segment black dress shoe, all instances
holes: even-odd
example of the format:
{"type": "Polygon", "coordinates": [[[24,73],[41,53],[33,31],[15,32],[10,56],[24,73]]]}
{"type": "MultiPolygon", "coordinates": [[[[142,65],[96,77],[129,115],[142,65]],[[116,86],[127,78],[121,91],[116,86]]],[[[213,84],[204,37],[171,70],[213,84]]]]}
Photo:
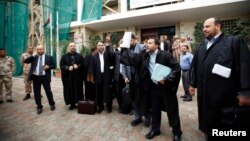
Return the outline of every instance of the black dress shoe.
{"type": "Polygon", "coordinates": [[[110,113],[112,112],[112,108],[110,109],[111,108],[107,108],[107,112],[110,113]]]}
{"type": "Polygon", "coordinates": [[[108,105],[107,107],[106,105],[107,112],[110,113],[112,112],[112,106],[108,105]]]}
{"type": "Polygon", "coordinates": [[[160,135],[160,131],[151,131],[147,134],[146,135],[145,137],[148,139],[152,139],[156,136],[160,135]]]}
{"type": "Polygon", "coordinates": [[[23,98],[23,102],[24,101],[31,98],[30,94],[25,94],[27,95],[23,98]]]}
{"type": "Polygon", "coordinates": [[[77,107],[75,105],[71,105],[69,108],[69,110],[73,110],[77,107]]]}
{"type": "Polygon", "coordinates": [[[12,103],[14,101],[11,99],[7,99],[7,102],[12,103]]]}
{"type": "Polygon", "coordinates": [[[50,107],[52,112],[53,111],[55,110],[55,105],[53,105],[50,107]]]}
{"type": "Polygon", "coordinates": [[[187,98],[183,99],[183,101],[188,102],[188,101],[192,101],[192,97],[185,97],[187,98]]]}
{"type": "Polygon", "coordinates": [[[123,113],[123,112],[122,108],[119,108],[118,111],[118,113],[123,113]]]}
{"type": "Polygon", "coordinates": [[[188,96],[184,95],[179,97],[183,98],[186,98],[188,96]]]}
{"type": "Polygon", "coordinates": [[[136,126],[142,122],[142,119],[136,119],[132,121],[131,121],[130,125],[131,123],[131,126],[136,126]]]}
{"type": "Polygon", "coordinates": [[[97,111],[98,114],[102,113],[103,109],[104,108],[98,108],[97,111]]]}
{"type": "Polygon", "coordinates": [[[174,135],[173,137],[173,141],[181,141],[181,136],[177,135],[174,135]]]}
{"type": "Polygon", "coordinates": [[[42,112],[42,108],[37,108],[37,114],[41,114],[42,112]]]}
{"type": "Polygon", "coordinates": [[[1,100],[0,103],[1,104],[5,103],[1,100]]]}

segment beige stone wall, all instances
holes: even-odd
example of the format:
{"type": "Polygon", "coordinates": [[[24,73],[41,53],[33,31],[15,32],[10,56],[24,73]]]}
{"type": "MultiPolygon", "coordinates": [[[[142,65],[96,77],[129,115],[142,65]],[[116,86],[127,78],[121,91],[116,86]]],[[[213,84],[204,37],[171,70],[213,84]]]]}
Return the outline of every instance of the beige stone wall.
{"type": "MultiPolygon", "coordinates": [[[[81,26],[79,27],[71,28],[71,32],[73,32],[75,33],[74,37],[75,36],[74,40],[76,43],[76,44],[80,46],[82,43],[83,42],[85,46],[90,47],[91,47],[91,43],[89,39],[91,35],[95,35],[98,34],[102,39],[103,37],[103,33],[114,32],[121,31],[125,31],[123,32],[129,31],[133,33],[139,37],[139,40],[141,35],[140,30],[142,30],[138,27],[132,26],[134,27],[113,28],[115,29],[110,30],[94,31],[90,29],[83,26],[81,26]]],[[[194,38],[193,34],[194,30],[194,25],[195,27],[196,22],[200,21],[204,21],[206,19],[196,19],[198,20],[190,21],[181,21],[175,24],[176,36],[177,34],[180,38],[181,36],[190,37],[191,40],[192,38],[192,42],[194,42],[194,38]]],[[[231,17],[229,16],[225,17],[221,17],[222,20],[230,19],[243,18],[249,18],[250,16],[250,15],[241,15],[243,16],[231,17]]]]}
{"type": "Polygon", "coordinates": [[[180,36],[180,23],[176,23],[175,26],[175,35],[180,36]]]}
{"type": "Polygon", "coordinates": [[[74,32],[74,41],[76,44],[76,46],[78,53],[81,49],[82,45],[86,46],[87,47],[92,47],[92,45],[89,39],[90,39],[90,36],[95,34],[95,32],[94,31],[90,29],[85,27],[86,26],[79,26],[81,27],[77,27],[71,28],[70,32],[74,32]]]}
{"type": "Polygon", "coordinates": [[[179,36],[181,37],[185,36],[183,37],[190,38],[192,42],[193,40],[194,42],[194,37],[193,35],[194,31],[194,27],[197,21],[181,21],[180,24],[180,32],[179,36]]]}

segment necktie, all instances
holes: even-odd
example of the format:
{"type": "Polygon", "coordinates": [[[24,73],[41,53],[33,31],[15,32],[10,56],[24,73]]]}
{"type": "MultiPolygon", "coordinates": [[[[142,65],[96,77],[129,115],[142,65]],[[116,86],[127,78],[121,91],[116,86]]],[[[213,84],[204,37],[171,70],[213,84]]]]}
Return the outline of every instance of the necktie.
{"type": "Polygon", "coordinates": [[[39,70],[39,75],[42,75],[43,71],[42,64],[42,56],[39,56],[39,68],[38,72],[39,70]]]}

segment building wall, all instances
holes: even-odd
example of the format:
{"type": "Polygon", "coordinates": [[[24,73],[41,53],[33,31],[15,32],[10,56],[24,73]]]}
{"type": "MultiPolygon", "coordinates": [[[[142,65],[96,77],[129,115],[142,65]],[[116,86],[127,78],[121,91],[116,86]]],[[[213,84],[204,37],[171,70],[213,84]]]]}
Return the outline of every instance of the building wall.
{"type": "MultiPolygon", "coordinates": [[[[195,42],[193,34],[194,32],[194,28],[197,22],[202,22],[206,20],[208,18],[203,18],[205,19],[199,19],[192,21],[180,21],[180,30],[179,35],[177,31],[177,35],[181,37],[184,36],[187,38],[189,37],[191,40],[191,42],[195,42]]],[[[222,20],[236,19],[243,18],[250,18],[250,15],[246,15],[234,16],[233,17],[229,15],[224,17],[218,17],[222,20]]]]}
{"type": "Polygon", "coordinates": [[[180,30],[179,37],[183,37],[183,36],[187,38],[190,38],[192,42],[194,40],[194,36],[193,35],[194,31],[194,27],[197,21],[181,21],[180,24],[180,30]]]}
{"type": "Polygon", "coordinates": [[[180,28],[180,23],[176,23],[175,25],[175,29],[176,33],[175,35],[180,36],[180,31],[181,33],[180,28]]]}
{"type": "MultiPolygon", "coordinates": [[[[92,46],[91,45],[90,38],[91,35],[99,35],[102,39],[103,37],[103,33],[113,32],[122,31],[126,32],[127,31],[131,32],[138,36],[139,42],[141,38],[141,32],[140,34],[141,29],[140,27],[132,26],[134,27],[129,27],[117,28],[110,30],[108,30],[94,31],[84,27],[85,26],[81,26],[79,31],[79,27],[75,28],[71,28],[71,32],[75,32],[75,41],[78,46],[78,44],[80,45],[83,39],[84,45],[88,47],[92,46]],[[82,36],[83,34],[83,37],[82,36]]],[[[175,27],[176,35],[180,37],[184,36],[191,39],[191,42],[194,42],[194,37],[193,35],[194,31],[194,27],[196,23],[200,21],[204,21],[206,18],[202,19],[198,19],[193,21],[181,21],[175,24],[175,27]]],[[[250,15],[240,15],[242,16],[232,17],[233,16],[219,17],[223,20],[231,19],[246,18],[250,18],[250,15]]],[[[103,38],[102,40],[104,40],[103,38]]]]}

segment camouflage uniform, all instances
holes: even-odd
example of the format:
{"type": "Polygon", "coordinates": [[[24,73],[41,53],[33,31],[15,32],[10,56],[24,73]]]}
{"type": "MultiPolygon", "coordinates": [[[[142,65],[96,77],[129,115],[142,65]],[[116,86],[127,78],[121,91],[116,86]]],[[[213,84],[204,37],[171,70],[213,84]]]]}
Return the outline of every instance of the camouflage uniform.
{"type": "Polygon", "coordinates": [[[23,53],[21,57],[21,63],[23,67],[23,72],[25,87],[25,92],[26,94],[30,94],[32,91],[32,81],[27,81],[28,76],[31,66],[31,64],[29,64],[23,63],[25,59],[31,56],[31,54],[27,53],[23,53]]]}
{"type": "Polygon", "coordinates": [[[7,56],[3,58],[0,58],[0,101],[3,101],[3,83],[5,86],[7,100],[11,100],[12,98],[12,73],[14,73],[15,69],[15,63],[13,58],[8,56],[7,56]]]}

